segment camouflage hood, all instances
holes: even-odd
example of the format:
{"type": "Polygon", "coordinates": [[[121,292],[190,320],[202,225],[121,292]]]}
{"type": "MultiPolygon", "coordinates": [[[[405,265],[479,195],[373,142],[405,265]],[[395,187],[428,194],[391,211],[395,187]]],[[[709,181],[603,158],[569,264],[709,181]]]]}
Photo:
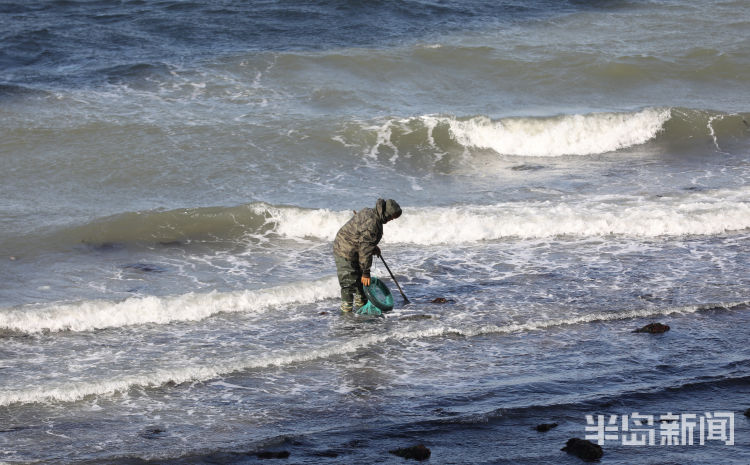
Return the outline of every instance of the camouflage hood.
{"type": "Polygon", "coordinates": [[[402,212],[401,208],[395,200],[391,199],[386,200],[378,199],[376,203],[375,209],[378,215],[381,222],[385,223],[387,218],[391,218],[400,216],[402,212]]]}

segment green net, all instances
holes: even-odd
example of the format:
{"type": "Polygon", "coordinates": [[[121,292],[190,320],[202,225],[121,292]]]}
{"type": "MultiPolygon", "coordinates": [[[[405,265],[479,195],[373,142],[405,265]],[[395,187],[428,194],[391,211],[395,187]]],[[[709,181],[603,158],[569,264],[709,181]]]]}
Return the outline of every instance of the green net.
{"type": "Polygon", "coordinates": [[[375,316],[382,316],[382,311],[371,303],[369,300],[365,305],[356,309],[355,313],[360,315],[375,316]]]}
{"type": "Polygon", "coordinates": [[[370,286],[364,287],[364,291],[369,303],[381,310],[381,311],[386,312],[392,310],[394,305],[394,299],[384,282],[375,277],[372,276],[370,286]]]}

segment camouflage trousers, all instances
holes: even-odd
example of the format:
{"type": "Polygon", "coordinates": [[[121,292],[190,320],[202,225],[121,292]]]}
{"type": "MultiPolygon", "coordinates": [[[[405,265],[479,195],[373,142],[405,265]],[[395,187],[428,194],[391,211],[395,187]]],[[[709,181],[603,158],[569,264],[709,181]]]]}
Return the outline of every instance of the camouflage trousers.
{"type": "Polygon", "coordinates": [[[342,311],[351,311],[353,307],[351,302],[354,302],[354,306],[358,308],[365,304],[367,301],[364,295],[363,287],[361,281],[362,271],[359,265],[358,261],[351,261],[338,255],[334,255],[337,269],[337,274],[341,290],[341,307],[342,311]]]}

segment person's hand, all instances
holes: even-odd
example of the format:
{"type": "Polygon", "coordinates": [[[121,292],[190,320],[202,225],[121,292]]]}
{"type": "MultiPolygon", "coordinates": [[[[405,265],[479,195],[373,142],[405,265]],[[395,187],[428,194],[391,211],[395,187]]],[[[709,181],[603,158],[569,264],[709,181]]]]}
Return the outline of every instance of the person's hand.
{"type": "Polygon", "coordinates": [[[370,277],[362,276],[361,279],[361,283],[366,287],[370,286],[371,281],[370,277]]]}
{"type": "Polygon", "coordinates": [[[378,246],[375,246],[374,253],[376,256],[381,257],[381,251],[378,246]]]}

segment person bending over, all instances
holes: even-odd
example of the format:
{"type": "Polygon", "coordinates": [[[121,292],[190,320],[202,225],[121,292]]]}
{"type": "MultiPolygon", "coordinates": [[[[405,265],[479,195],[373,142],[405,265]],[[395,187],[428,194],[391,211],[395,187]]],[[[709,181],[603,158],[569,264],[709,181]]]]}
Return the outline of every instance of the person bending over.
{"type": "Polygon", "coordinates": [[[378,199],[374,208],[363,208],[358,212],[344,225],[339,230],[334,241],[333,248],[338,278],[341,289],[341,311],[346,312],[352,311],[353,305],[357,308],[365,305],[367,301],[364,295],[363,286],[370,286],[370,270],[374,254],[380,257],[380,251],[378,245],[382,237],[384,224],[401,216],[402,211],[398,203],[391,199],[386,200],[378,199]]]}

